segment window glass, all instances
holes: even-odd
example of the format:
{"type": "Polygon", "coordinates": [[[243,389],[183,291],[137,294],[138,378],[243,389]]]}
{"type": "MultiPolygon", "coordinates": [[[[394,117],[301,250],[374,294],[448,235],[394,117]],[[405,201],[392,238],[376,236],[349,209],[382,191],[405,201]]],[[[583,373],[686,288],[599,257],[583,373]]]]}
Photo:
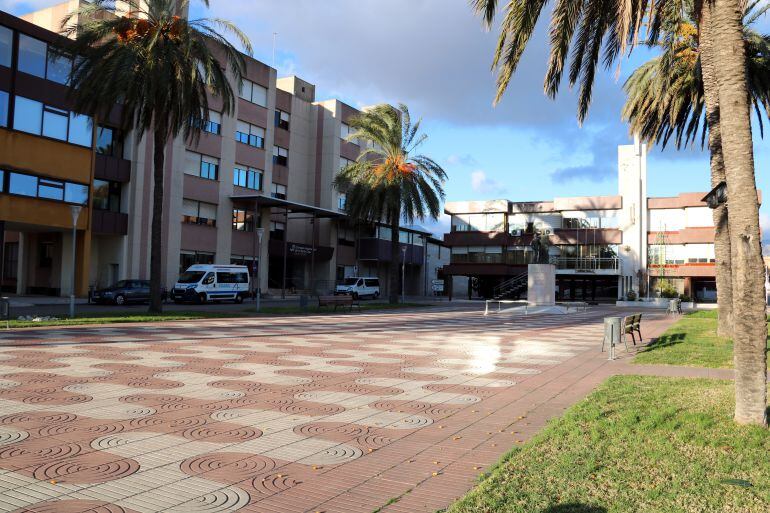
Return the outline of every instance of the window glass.
{"type": "Polygon", "coordinates": [[[201,173],[200,172],[201,155],[190,151],[186,151],[185,158],[184,173],[197,176],[201,173]]]}
{"type": "Polygon", "coordinates": [[[10,67],[12,60],[12,46],[13,32],[7,27],[0,26],[0,66],[10,67]]]}
{"type": "Polygon", "coordinates": [[[114,129],[108,127],[100,126],[97,131],[96,149],[97,153],[108,155],[113,155],[113,149],[115,134],[114,129]]]}
{"type": "Polygon", "coordinates": [[[267,89],[257,84],[253,84],[252,99],[251,101],[256,104],[265,107],[267,106],[267,89]]]}
{"type": "Polygon", "coordinates": [[[11,173],[9,183],[9,193],[26,196],[35,197],[37,196],[37,177],[33,176],[16,173],[11,173]]]}
{"type": "Polygon", "coordinates": [[[72,68],[72,60],[65,56],[61,56],[57,55],[49,49],[48,54],[46,76],[47,79],[61,84],[68,84],[70,72],[72,68]]]}
{"type": "Polygon", "coordinates": [[[23,72],[43,78],[45,78],[47,54],[47,45],[45,42],[35,39],[24,34],[19,34],[19,50],[18,69],[23,72]]]}
{"type": "Polygon", "coordinates": [[[253,83],[249,81],[244,79],[241,83],[239,94],[240,98],[241,98],[250,102],[252,97],[253,83]]]}
{"type": "Polygon", "coordinates": [[[71,143],[86,147],[91,147],[93,134],[93,125],[91,117],[89,116],[72,113],[70,113],[69,140],[71,143]]]}
{"type": "Polygon", "coordinates": [[[211,220],[215,220],[217,217],[217,205],[213,204],[200,202],[199,207],[200,217],[202,217],[211,220]]]}
{"type": "Polygon", "coordinates": [[[79,184],[67,183],[66,182],[65,187],[64,201],[71,203],[78,204],[82,205],[86,203],[88,199],[88,186],[79,184]]]}
{"type": "Polygon", "coordinates": [[[193,200],[183,199],[183,215],[185,216],[198,217],[198,202],[193,200]]]}
{"type": "Polygon", "coordinates": [[[16,96],[15,102],[14,123],[13,129],[37,135],[41,135],[41,127],[43,106],[42,103],[19,96],[16,96]]]}
{"type": "Polygon", "coordinates": [[[69,120],[67,111],[47,106],[45,106],[43,110],[43,120],[42,135],[48,137],[60,140],[66,141],[67,139],[68,120],[69,120]]]}
{"type": "Polygon", "coordinates": [[[0,91],[0,126],[4,127],[8,127],[8,103],[9,97],[8,93],[4,91],[0,91]]]}
{"type": "Polygon", "coordinates": [[[60,201],[63,200],[64,194],[64,183],[60,181],[51,180],[43,178],[40,178],[38,182],[38,197],[56,200],[60,201]]]}

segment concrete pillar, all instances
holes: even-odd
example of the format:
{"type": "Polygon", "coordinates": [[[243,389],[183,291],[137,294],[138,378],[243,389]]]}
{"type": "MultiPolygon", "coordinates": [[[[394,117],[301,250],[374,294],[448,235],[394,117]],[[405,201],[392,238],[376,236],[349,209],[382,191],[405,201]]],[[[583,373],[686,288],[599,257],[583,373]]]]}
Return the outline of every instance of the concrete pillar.
{"type": "Polygon", "coordinates": [[[270,235],[270,208],[260,208],[260,213],[259,217],[261,221],[260,227],[264,229],[264,233],[261,245],[261,248],[258,249],[259,253],[258,260],[258,271],[259,287],[263,294],[268,291],[268,279],[269,253],[268,251],[270,235]]]}
{"type": "Polygon", "coordinates": [[[16,295],[22,295],[26,292],[27,276],[26,277],[29,253],[27,247],[28,241],[27,235],[22,232],[19,233],[18,252],[17,275],[17,280],[16,295]]]}

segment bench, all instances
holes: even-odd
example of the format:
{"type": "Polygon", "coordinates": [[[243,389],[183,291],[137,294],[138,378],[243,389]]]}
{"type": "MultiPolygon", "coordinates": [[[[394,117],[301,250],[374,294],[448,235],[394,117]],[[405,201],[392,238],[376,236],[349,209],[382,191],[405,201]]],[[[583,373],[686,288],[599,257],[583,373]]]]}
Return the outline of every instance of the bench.
{"type": "Polygon", "coordinates": [[[347,306],[352,311],[353,306],[360,308],[360,304],[358,300],[353,299],[353,297],[348,295],[342,295],[338,296],[318,296],[318,304],[319,308],[327,306],[334,306],[334,310],[336,311],[338,307],[343,306],[343,307],[347,306]]]}
{"type": "MultiPolygon", "coordinates": [[[[642,338],[640,329],[642,314],[639,313],[626,316],[621,319],[621,340],[624,344],[628,352],[628,347],[626,339],[626,335],[630,334],[634,345],[636,345],[635,337],[635,333],[639,334],[641,344],[642,338]]],[[[608,341],[608,336],[605,330],[605,336],[602,342],[602,353],[604,350],[604,346],[608,341]]],[[[612,341],[608,342],[612,345],[612,341]]]]}

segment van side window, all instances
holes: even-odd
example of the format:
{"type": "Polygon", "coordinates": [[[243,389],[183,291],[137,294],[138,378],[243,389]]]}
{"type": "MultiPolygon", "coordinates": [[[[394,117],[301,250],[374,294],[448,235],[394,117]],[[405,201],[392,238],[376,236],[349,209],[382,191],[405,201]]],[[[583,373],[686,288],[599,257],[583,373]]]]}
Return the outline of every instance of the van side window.
{"type": "Polygon", "coordinates": [[[217,283],[248,283],[248,277],[247,273],[243,272],[217,272],[217,283]]]}
{"type": "Polygon", "coordinates": [[[210,285],[214,283],[214,279],[215,277],[214,273],[209,272],[204,278],[202,283],[205,285],[210,285]]]}
{"type": "Polygon", "coordinates": [[[365,285],[368,287],[375,287],[379,286],[379,283],[377,279],[365,279],[365,285]]]}

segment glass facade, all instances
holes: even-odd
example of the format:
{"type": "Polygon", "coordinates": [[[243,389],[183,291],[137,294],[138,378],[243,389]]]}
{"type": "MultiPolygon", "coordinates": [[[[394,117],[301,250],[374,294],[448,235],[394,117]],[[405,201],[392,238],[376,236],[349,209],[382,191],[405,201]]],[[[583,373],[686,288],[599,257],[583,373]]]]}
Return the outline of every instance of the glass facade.
{"type": "Polygon", "coordinates": [[[10,67],[12,62],[13,35],[13,31],[6,27],[0,25],[0,66],[10,67]]]}
{"type": "MultiPolygon", "coordinates": [[[[3,172],[0,176],[4,184],[6,176],[8,181],[7,192],[16,195],[59,201],[75,204],[84,205],[88,202],[89,187],[86,185],[69,182],[22,173],[10,172],[3,172]]],[[[6,187],[2,187],[4,192],[6,187]]]]}
{"type": "Polygon", "coordinates": [[[40,135],[54,139],[69,142],[80,146],[91,147],[93,134],[93,123],[91,117],[78,114],[44,104],[40,102],[16,95],[15,101],[14,124],[13,128],[20,131],[36,135],[40,135]]]}
{"type": "Polygon", "coordinates": [[[261,171],[251,168],[236,166],[233,173],[233,184],[238,186],[255,190],[262,190],[262,177],[263,175],[261,171]]]}
{"type": "Polygon", "coordinates": [[[8,109],[9,95],[7,92],[0,90],[0,127],[8,127],[8,109]]]}

